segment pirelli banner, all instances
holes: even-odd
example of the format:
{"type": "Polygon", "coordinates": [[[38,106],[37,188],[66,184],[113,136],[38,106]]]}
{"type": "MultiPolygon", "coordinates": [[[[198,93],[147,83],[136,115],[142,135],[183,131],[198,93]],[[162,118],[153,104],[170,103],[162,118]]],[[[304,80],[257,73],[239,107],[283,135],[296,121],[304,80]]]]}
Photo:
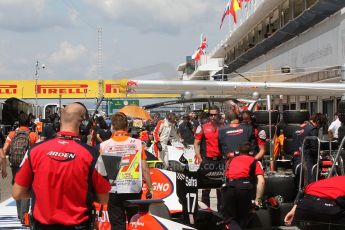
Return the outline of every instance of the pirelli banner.
{"type": "Polygon", "coordinates": [[[106,98],[152,98],[175,97],[179,96],[175,94],[137,94],[128,90],[128,86],[130,81],[126,80],[38,80],[36,83],[36,80],[0,80],[0,99],[6,99],[12,97],[27,99],[39,98],[39,99],[62,98],[66,99],[73,98],[95,98],[103,95],[106,98]]]}

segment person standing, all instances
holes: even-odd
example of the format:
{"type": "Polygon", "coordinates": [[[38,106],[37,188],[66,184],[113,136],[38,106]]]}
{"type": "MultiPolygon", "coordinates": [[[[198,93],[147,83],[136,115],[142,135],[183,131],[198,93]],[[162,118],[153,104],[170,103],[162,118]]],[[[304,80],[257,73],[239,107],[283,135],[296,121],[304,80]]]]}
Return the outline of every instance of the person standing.
{"type": "Polygon", "coordinates": [[[48,118],[48,122],[49,121],[43,128],[40,136],[40,140],[42,141],[54,138],[59,131],[60,127],[60,121],[59,119],[55,119],[55,115],[53,116],[50,117],[52,118],[48,118]],[[52,119],[54,120],[51,120],[52,119]]]}
{"type": "MultiPolygon", "coordinates": [[[[19,114],[19,127],[15,131],[11,131],[8,135],[5,143],[3,149],[3,153],[0,153],[2,155],[1,158],[5,159],[8,154],[9,156],[9,160],[12,173],[12,185],[14,182],[14,180],[21,164],[24,158],[25,154],[29,147],[36,143],[39,139],[38,135],[34,132],[31,132],[29,127],[30,123],[29,116],[24,113],[19,114]]],[[[30,200],[28,199],[25,199],[16,201],[17,211],[18,217],[24,225],[24,214],[29,212],[30,200]]],[[[4,159],[3,164],[3,171],[6,171],[6,162],[4,159]]]]}
{"type": "Polygon", "coordinates": [[[323,229],[330,229],[328,224],[336,224],[339,228],[336,229],[345,229],[345,176],[337,176],[326,179],[317,181],[306,186],[304,190],[298,194],[293,207],[287,215],[286,215],[284,220],[286,225],[290,226],[292,224],[299,224],[303,221],[307,221],[311,222],[310,229],[313,229],[313,222],[316,222],[319,226],[323,225],[323,229]]]}
{"type": "Polygon", "coordinates": [[[190,121],[193,127],[193,132],[195,132],[195,131],[200,124],[199,120],[198,122],[198,116],[194,113],[196,112],[190,112],[189,115],[190,121]]]}
{"type": "Polygon", "coordinates": [[[299,185],[300,171],[299,166],[301,162],[301,151],[303,147],[304,155],[305,168],[306,172],[304,176],[305,180],[304,181],[308,184],[316,180],[316,174],[312,171],[313,165],[317,164],[318,150],[318,140],[306,140],[304,145],[302,146],[305,138],[308,137],[319,137],[319,128],[323,126],[327,121],[326,116],[320,113],[316,113],[310,117],[309,121],[301,125],[301,128],[295,132],[295,136],[294,140],[293,145],[296,150],[292,159],[292,163],[293,171],[295,174],[295,182],[297,187],[299,185]]]}
{"type": "Polygon", "coordinates": [[[249,154],[252,148],[251,144],[248,142],[243,142],[238,149],[239,154],[232,157],[228,158],[225,174],[226,180],[225,186],[223,187],[222,200],[222,207],[221,207],[225,225],[226,225],[227,229],[238,230],[245,228],[248,223],[250,212],[252,208],[252,200],[255,200],[255,205],[262,206],[262,199],[264,192],[265,181],[264,178],[264,171],[259,161],[249,154]],[[254,193],[256,197],[252,197],[254,193]]]}
{"type": "Polygon", "coordinates": [[[176,126],[176,117],[175,113],[168,113],[165,118],[165,119],[159,121],[153,132],[154,140],[154,149],[156,157],[157,157],[165,163],[165,166],[168,166],[167,151],[167,145],[171,144],[172,141],[177,141],[181,140],[177,133],[176,126]]]}
{"type": "Polygon", "coordinates": [[[108,193],[110,189],[110,185],[107,179],[103,161],[99,156],[99,152],[87,145],[81,142],[78,137],[80,124],[87,119],[87,111],[85,106],[80,103],[72,103],[64,108],[61,113],[61,127],[55,138],[41,142],[35,145],[27,152],[20,169],[15,178],[15,182],[12,188],[12,195],[16,200],[33,198],[32,207],[32,212],[34,221],[32,229],[37,230],[60,229],[69,230],[76,229],[91,230],[93,220],[92,216],[93,202],[96,201],[102,204],[108,203],[108,193]]]}
{"type": "MultiPolygon", "coordinates": [[[[219,169],[223,168],[223,159],[220,152],[218,142],[218,129],[220,128],[219,119],[219,108],[216,106],[211,106],[209,109],[209,116],[210,118],[208,122],[199,126],[196,131],[195,134],[194,148],[195,152],[195,163],[200,164],[199,170],[215,169],[219,169]],[[201,151],[202,148],[206,151],[201,151]]],[[[210,189],[202,189],[202,202],[210,207],[210,189]]],[[[217,189],[217,202],[218,212],[220,209],[220,201],[221,193],[219,189],[217,189]]]]}
{"type": "Polygon", "coordinates": [[[330,125],[328,129],[328,135],[330,140],[338,140],[338,130],[341,125],[341,123],[338,116],[338,113],[335,114],[335,119],[330,125]]]}
{"type": "Polygon", "coordinates": [[[252,149],[250,151],[255,155],[256,138],[255,140],[254,130],[252,126],[243,123],[239,123],[239,118],[238,114],[232,111],[226,112],[226,119],[228,123],[226,127],[219,129],[218,142],[219,148],[221,151],[222,156],[234,156],[238,149],[241,144],[245,142],[249,142],[252,149]]]}
{"type": "Polygon", "coordinates": [[[183,121],[178,127],[178,133],[181,138],[183,140],[183,144],[186,146],[195,144],[194,143],[194,131],[193,126],[188,115],[186,113],[183,117],[183,121]]]}
{"type": "Polygon", "coordinates": [[[3,136],[2,127],[0,130],[0,168],[1,176],[3,179],[7,177],[7,168],[6,170],[7,165],[7,161],[6,156],[3,151],[3,146],[5,142],[6,139],[4,135],[3,136]]]}
{"type": "MultiPolygon", "coordinates": [[[[130,221],[136,210],[132,208],[125,208],[123,202],[126,200],[140,199],[142,194],[142,177],[144,178],[149,190],[146,196],[148,198],[152,198],[152,193],[153,188],[151,182],[149,171],[146,161],[145,149],[140,139],[135,139],[130,137],[128,131],[128,123],[127,116],[121,112],[117,112],[112,117],[112,126],[114,130],[113,136],[109,140],[105,141],[100,144],[100,151],[103,156],[109,156],[116,157],[120,159],[119,165],[127,168],[128,170],[124,173],[131,175],[132,178],[125,177],[126,181],[122,180],[121,175],[121,169],[117,171],[109,169],[109,171],[115,171],[113,178],[108,208],[109,217],[112,229],[122,230],[126,230],[126,220],[130,221]],[[138,167],[126,167],[135,164],[134,160],[130,163],[129,159],[136,159],[138,153],[140,155],[138,167]],[[133,178],[135,174],[138,178],[133,178]]],[[[109,167],[116,167],[112,165],[109,167]]]]}
{"type": "Polygon", "coordinates": [[[96,145],[98,145],[103,142],[111,138],[112,134],[112,133],[109,129],[103,117],[102,116],[100,120],[99,118],[99,128],[96,135],[96,145]]]}

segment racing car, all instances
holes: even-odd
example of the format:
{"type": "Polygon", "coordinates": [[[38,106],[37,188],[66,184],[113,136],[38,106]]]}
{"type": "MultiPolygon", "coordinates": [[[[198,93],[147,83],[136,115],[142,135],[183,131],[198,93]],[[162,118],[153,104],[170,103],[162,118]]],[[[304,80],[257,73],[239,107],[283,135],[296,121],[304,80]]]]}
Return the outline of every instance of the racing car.
{"type": "MultiPolygon", "coordinates": [[[[174,142],[168,148],[168,165],[165,165],[151,154],[149,148],[147,154],[153,188],[153,200],[141,201],[130,201],[127,205],[134,206],[138,206],[140,212],[129,221],[128,229],[224,229],[224,224],[221,215],[198,200],[198,189],[221,189],[224,179],[224,174],[222,170],[212,169],[199,169],[199,165],[194,163],[194,150],[193,146],[184,146],[180,143],[174,142]]],[[[287,165],[288,160],[278,162],[283,169],[274,172],[270,171],[269,162],[265,160],[262,162],[266,169],[265,176],[265,201],[266,206],[259,209],[253,206],[253,211],[247,227],[249,229],[281,229],[284,224],[284,218],[288,211],[292,208],[298,189],[296,188],[294,175],[287,165]]],[[[330,167],[342,165],[336,159],[329,150],[327,157],[320,155],[320,159],[325,158],[318,163],[320,172],[324,177],[328,176],[327,172],[331,172],[330,167]]],[[[325,152],[330,147],[326,145],[319,145],[324,147],[318,152],[325,152]]],[[[143,192],[143,200],[147,189],[144,185],[143,192]]],[[[345,170],[337,170],[338,175],[345,170]]],[[[285,227],[283,229],[298,229],[295,227],[289,228],[285,227]]],[[[103,215],[106,216],[106,210],[103,215]]]]}

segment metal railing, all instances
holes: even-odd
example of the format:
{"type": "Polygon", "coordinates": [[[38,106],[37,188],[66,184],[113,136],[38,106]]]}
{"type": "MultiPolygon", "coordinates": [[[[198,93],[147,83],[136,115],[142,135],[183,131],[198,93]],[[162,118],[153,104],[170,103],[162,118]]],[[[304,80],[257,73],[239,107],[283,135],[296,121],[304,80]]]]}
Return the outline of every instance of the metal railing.
{"type": "MultiPolygon", "coordinates": [[[[320,147],[321,143],[319,138],[314,136],[308,136],[304,138],[301,149],[301,162],[300,167],[301,167],[300,171],[299,190],[303,189],[302,188],[302,184],[303,170],[305,168],[304,165],[305,161],[304,156],[304,150],[305,144],[307,140],[316,140],[318,143],[318,161],[317,165],[316,182],[318,179],[319,166],[320,152],[320,147]]],[[[305,181],[303,179],[303,181],[305,185],[305,181]]],[[[307,173],[308,176],[308,172],[304,172],[307,173]]],[[[308,170],[307,168],[306,170],[308,170]]]]}
{"type": "MultiPolygon", "coordinates": [[[[340,154],[343,149],[343,148],[345,141],[345,137],[344,137],[341,142],[338,148],[338,150],[333,163],[331,169],[329,173],[328,178],[330,178],[333,173],[334,170],[336,166],[336,164],[340,156],[340,154]]],[[[341,159],[339,163],[340,165],[342,175],[344,175],[344,167],[343,160],[344,159],[340,158],[341,159]]]]}

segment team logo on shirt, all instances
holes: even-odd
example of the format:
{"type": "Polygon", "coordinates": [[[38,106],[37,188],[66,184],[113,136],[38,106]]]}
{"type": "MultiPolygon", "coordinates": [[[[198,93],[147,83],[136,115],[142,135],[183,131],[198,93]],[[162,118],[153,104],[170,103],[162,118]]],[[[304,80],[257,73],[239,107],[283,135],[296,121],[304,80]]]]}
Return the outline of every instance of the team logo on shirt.
{"type": "Polygon", "coordinates": [[[239,135],[243,133],[243,129],[237,129],[235,130],[230,130],[225,133],[229,136],[235,136],[239,135]]]}
{"type": "Polygon", "coordinates": [[[259,138],[264,140],[267,139],[267,136],[265,131],[263,130],[261,130],[258,134],[258,136],[259,138]]]}
{"type": "Polygon", "coordinates": [[[197,134],[201,133],[202,129],[203,128],[199,125],[196,130],[195,133],[197,134]]]}
{"type": "Polygon", "coordinates": [[[51,151],[47,153],[47,156],[52,159],[57,161],[64,162],[74,160],[76,158],[76,154],[69,152],[61,152],[51,151]]]}
{"type": "Polygon", "coordinates": [[[296,130],[295,134],[296,132],[296,135],[300,136],[298,135],[303,135],[304,133],[304,129],[300,129],[302,130],[296,130]]]}

